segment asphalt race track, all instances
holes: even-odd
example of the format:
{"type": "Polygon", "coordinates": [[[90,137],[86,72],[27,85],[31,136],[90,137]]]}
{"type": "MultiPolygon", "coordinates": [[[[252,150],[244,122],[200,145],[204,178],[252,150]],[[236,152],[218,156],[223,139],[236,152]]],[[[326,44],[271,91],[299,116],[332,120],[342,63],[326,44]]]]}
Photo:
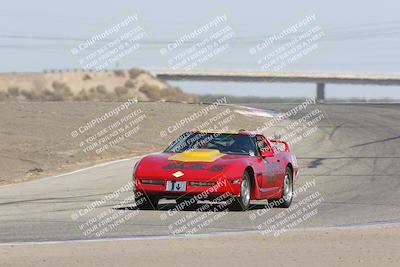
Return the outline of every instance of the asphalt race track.
{"type": "MultiPolygon", "coordinates": [[[[293,204],[310,194],[318,191],[324,200],[319,204],[315,215],[296,226],[300,228],[357,225],[400,222],[400,105],[394,104],[337,104],[328,104],[309,108],[320,108],[325,117],[318,125],[318,131],[293,146],[301,168],[301,178],[295,183],[297,188],[315,179],[316,185],[305,192],[299,194],[293,204]]],[[[135,159],[130,159],[97,166],[69,174],[41,179],[24,183],[0,187],[0,242],[96,239],[96,235],[84,231],[89,220],[99,214],[109,211],[111,207],[132,196],[132,192],[124,192],[117,198],[111,199],[102,206],[83,215],[78,214],[80,210],[127,184],[130,180],[132,167],[135,159]]],[[[170,201],[161,202],[158,211],[137,211],[132,200],[119,207],[111,209],[112,215],[125,216],[129,219],[100,237],[166,236],[171,234],[178,219],[192,213],[192,211],[181,211],[169,216],[168,211],[176,205],[170,201]]],[[[257,230],[257,226],[268,218],[280,213],[283,209],[276,208],[263,215],[263,202],[255,202],[253,208],[247,212],[221,212],[217,220],[200,229],[199,233],[257,230]]],[[[290,105],[272,104],[257,107],[288,110],[290,105]]],[[[201,216],[208,211],[201,211],[194,215],[201,216]]],[[[305,113],[295,115],[299,119],[305,113]]]]}

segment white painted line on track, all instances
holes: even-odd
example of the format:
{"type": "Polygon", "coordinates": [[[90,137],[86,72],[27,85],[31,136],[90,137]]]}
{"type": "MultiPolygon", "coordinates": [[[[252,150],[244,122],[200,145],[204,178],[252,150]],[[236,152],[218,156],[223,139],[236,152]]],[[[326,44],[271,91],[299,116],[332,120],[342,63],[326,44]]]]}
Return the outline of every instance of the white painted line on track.
{"type": "Polygon", "coordinates": [[[98,164],[88,167],[69,172],[51,176],[41,178],[23,182],[21,183],[14,183],[10,184],[0,185],[0,188],[8,187],[13,186],[17,186],[23,184],[27,184],[36,182],[41,181],[39,182],[45,181],[49,179],[52,179],[70,175],[85,171],[92,169],[106,166],[121,162],[138,159],[150,154],[144,154],[146,155],[137,156],[130,158],[121,159],[112,161],[110,161],[98,164]]]}
{"type": "Polygon", "coordinates": [[[111,161],[102,163],[92,166],[84,168],[66,173],[61,174],[49,177],[47,178],[54,178],[59,177],[66,176],[84,171],[100,167],[102,167],[113,164],[130,160],[132,160],[145,156],[145,155],[141,156],[137,156],[132,158],[128,158],[111,161]]]}
{"type": "MultiPolygon", "coordinates": [[[[247,230],[243,231],[234,231],[220,232],[186,235],[181,234],[179,235],[166,235],[144,236],[120,237],[111,238],[88,239],[82,239],[51,241],[27,241],[4,243],[0,243],[0,246],[13,246],[36,245],[49,245],[66,244],[89,243],[103,242],[122,241],[132,241],[155,240],[168,240],[175,239],[198,238],[205,238],[227,236],[236,235],[257,234],[261,234],[262,231],[256,230],[247,230]]],[[[357,224],[333,226],[320,227],[300,228],[291,229],[286,232],[312,231],[337,230],[362,229],[375,228],[396,227],[400,227],[400,222],[381,222],[362,224],[357,224]]],[[[272,234],[279,231],[272,231],[271,234],[272,234]]]]}

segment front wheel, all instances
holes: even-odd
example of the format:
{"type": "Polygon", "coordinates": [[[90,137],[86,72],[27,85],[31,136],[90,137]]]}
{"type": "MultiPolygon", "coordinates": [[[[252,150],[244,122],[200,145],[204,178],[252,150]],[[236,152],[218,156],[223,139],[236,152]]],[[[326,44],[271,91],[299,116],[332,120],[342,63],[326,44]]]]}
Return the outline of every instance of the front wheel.
{"type": "Polygon", "coordinates": [[[235,210],[244,211],[248,210],[250,205],[251,191],[251,189],[250,176],[246,170],[243,175],[242,179],[240,196],[234,199],[232,204],[231,209],[235,210]]]}

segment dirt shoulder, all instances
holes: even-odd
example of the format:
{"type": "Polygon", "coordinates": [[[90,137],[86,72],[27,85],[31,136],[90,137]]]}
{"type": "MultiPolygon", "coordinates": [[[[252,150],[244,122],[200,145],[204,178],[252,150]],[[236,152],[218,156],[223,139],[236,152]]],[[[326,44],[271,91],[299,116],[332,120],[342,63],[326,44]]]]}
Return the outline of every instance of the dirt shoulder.
{"type": "Polygon", "coordinates": [[[218,266],[349,266],[399,266],[400,260],[400,226],[394,226],[387,227],[378,227],[339,229],[298,230],[287,232],[277,237],[272,235],[264,236],[258,233],[246,234],[232,234],[223,236],[182,238],[178,239],[115,241],[30,245],[0,245],[0,261],[3,266],[69,266],[73,265],[86,266],[218,266]]]}
{"type": "Polygon", "coordinates": [[[266,122],[267,118],[258,117],[250,118],[234,112],[235,107],[219,106],[213,109],[208,105],[154,102],[145,102],[131,103],[128,107],[120,109],[116,115],[115,110],[128,102],[0,102],[0,184],[14,183],[81,168],[101,162],[159,151],[183,132],[198,127],[203,129],[216,128],[220,129],[225,128],[234,130],[243,129],[253,129],[266,122]],[[118,134],[114,135],[114,130],[121,130],[118,134]],[[75,130],[78,134],[75,138],[72,134],[75,130]],[[161,137],[160,132],[166,133],[161,137]],[[105,145],[109,146],[101,150],[105,145]]]}

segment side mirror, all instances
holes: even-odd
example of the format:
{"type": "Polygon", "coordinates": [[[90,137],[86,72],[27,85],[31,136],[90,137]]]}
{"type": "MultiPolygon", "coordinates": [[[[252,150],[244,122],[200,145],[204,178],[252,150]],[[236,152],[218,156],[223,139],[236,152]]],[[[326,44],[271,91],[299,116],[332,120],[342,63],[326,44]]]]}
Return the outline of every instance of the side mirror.
{"type": "Polygon", "coordinates": [[[270,151],[263,151],[262,150],[261,155],[263,158],[268,157],[273,157],[274,154],[273,151],[269,150],[270,151]]]}

